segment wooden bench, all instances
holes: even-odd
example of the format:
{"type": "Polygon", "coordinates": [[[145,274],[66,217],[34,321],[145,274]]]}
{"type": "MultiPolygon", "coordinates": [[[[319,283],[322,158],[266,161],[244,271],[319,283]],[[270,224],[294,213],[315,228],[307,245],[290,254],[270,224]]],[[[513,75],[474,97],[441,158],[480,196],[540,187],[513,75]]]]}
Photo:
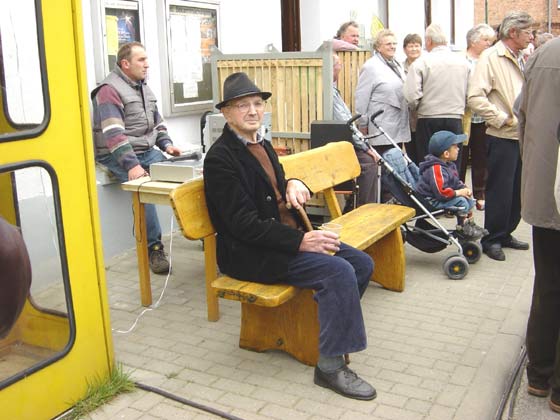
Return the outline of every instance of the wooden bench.
{"type": "MultiPolygon", "coordinates": [[[[216,321],[219,317],[218,297],[242,302],[240,347],[256,351],[263,351],[272,349],[283,350],[305,364],[315,365],[318,357],[318,341],[319,329],[316,304],[311,291],[284,284],[268,285],[231,278],[217,273],[215,232],[208,215],[202,180],[195,180],[181,185],[170,193],[171,203],[184,235],[191,240],[204,239],[205,271],[209,320],[216,321]]],[[[334,142],[319,148],[280,158],[287,177],[301,179],[314,192],[323,192],[333,221],[343,225],[341,240],[371,255],[375,262],[375,269],[372,279],[388,289],[398,291],[404,290],[405,267],[404,249],[399,226],[414,215],[414,210],[403,206],[379,204],[367,204],[343,215],[332,187],[359,175],[360,167],[351,144],[346,142],[334,142]]]]}

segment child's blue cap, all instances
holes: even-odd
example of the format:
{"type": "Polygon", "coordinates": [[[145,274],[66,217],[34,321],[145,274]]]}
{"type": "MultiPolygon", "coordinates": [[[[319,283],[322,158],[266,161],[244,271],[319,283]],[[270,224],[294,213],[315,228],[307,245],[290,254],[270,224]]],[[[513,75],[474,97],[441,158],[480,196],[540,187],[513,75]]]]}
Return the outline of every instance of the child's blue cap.
{"type": "Polygon", "coordinates": [[[464,134],[456,134],[449,131],[442,130],[434,133],[431,137],[429,143],[429,153],[433,155],[438,157],[442,155],[444,151],[445,151],[454,144],[459,144],[466,140],[467,136],[464,134]]]}

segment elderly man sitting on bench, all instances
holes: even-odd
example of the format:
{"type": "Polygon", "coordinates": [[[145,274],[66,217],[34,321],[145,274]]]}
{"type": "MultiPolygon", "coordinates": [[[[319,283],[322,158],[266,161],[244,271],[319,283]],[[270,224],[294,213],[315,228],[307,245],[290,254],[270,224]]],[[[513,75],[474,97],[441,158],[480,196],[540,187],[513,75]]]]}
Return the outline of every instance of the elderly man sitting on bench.
{"type": "Polygon", "coordinates": [[[376,390],[347,367],[343,355],[366,349],[367,341],[360,300],[367,287],[373,271],[373,261],[368,255],[339,241],[337,233],[318,230],[304,232],[297,211],[310,198],[310,191],[301,181],[294,179],[286,180],[283,169],[271,145],[259,135],[266,100],[271,96],[271,92],[263,92],[243,73],[233,73],[224,80],[223,101],[217,104],[227,122],[220,137],[212,146],[205,159],[204,168],[205,192],[209,214],[217,233],[217,246],[218,264],[221,272],[239,279],[264,283],[282,283],[315,290],[314,298],[317,302],[320,328],[319,343],[319,360],[314,373],[314,383],[348,397],[368,401],[376,397],[376,390]]]}

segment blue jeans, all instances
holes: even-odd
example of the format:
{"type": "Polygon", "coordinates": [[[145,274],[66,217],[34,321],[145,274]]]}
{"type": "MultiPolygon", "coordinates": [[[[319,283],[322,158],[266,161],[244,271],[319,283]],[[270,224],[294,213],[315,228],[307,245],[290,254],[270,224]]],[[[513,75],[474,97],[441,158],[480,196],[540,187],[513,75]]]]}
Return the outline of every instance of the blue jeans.
{"type": "Polygon", "coordinates": [[[475,202],[473,199],[461,196],[455,197],[448,201],[440,201],[430,198],[428,200],[433,207],[437,209],[446,209],[452,207],[456,207],[461,209],[457,211],[457,216],[466,216],[474,206],[475,202]]]}
{"type": "Polygon", "coordinates": [[[290,264],[287,275],[279,281],[302,288],[315,290],[314,298],[318,305],[318,312],[320,328],[319,339],[319,350],[321,355],[331,357],[359,351],[365,349],[367,345],[367,340],[360,299],[366,290],[373,272],[374,263],[369,255],[345,244],[341,244],[340,251],[333,256],[325,254],[306,252],[299,252],[290,264]]]}
{"type": "MultiPolygon", "coordinates": [[[[161,240],[161,227],[156,212],[155,205],[151,204],[145,204],[145,215],[148,245],[148,250],[150,250],[156,245],[163,247],[161,240]]],[[[97,161],[108,168],[121,183],[128,181],[128,171],[122,168],[116,160],[111,154],[96,157],[97,161]]],[[[145,152],[136,155],[141,166],[148,172],[150,164],[160,162],[166,160],[165,156],[158,150],[153,148],[145,152]]]]}

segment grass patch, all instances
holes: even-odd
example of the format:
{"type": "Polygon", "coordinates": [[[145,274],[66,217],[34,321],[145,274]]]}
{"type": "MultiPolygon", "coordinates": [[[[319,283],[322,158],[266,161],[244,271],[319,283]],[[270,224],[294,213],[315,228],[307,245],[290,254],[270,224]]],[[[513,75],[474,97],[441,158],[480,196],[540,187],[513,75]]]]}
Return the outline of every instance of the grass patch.
{"type": "Polygon", "coordinates": [[[108,377],[101,378],[97,377],[91,382],[88,381],[86,395],[75,403],[73,409],[59,419],[64,420],[75,420],[84,418],[84,416],[110,401],[118,395],[122,393],[132,392],[135,388],[134,382],[130,378],[130,374],[124,371],[121,364],[116,364],[108,377]]]}

